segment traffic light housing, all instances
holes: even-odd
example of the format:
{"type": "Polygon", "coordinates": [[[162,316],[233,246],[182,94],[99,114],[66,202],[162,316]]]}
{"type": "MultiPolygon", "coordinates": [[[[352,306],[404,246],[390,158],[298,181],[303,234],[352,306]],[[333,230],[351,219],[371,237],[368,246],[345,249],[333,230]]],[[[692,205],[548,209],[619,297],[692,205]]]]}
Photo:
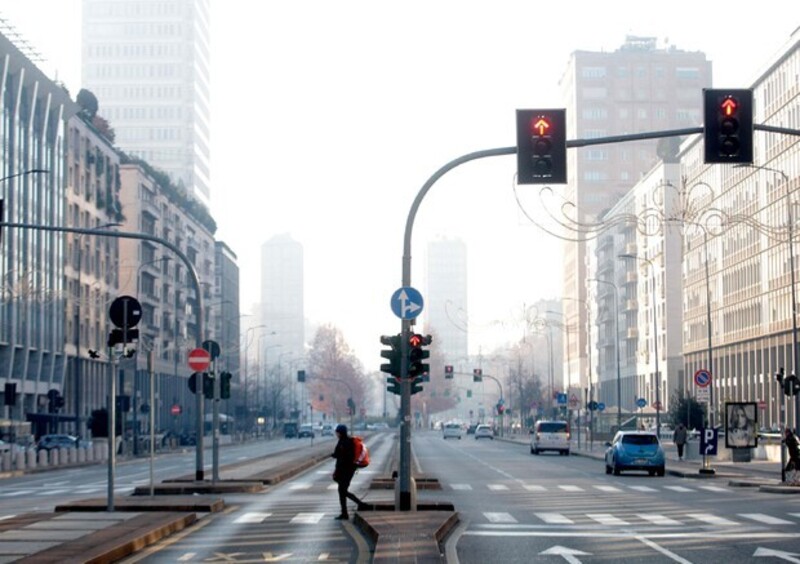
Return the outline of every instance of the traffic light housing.
{"type": "Polygon", "coordinates": [[[347,398],[347,404],[349,412],[350,415],[354,415],[356,411],[356,405],[352,397],[347,398]]]}
{"type": "Polygon", "coordinates": [[[297,375],[297,381],[298,383],[302,383],[306,382],[306,375],[305,370],[298,370],[297,375]]]}
{"type": "Polygon", "coordinates": [[[388,392],[397,395],[401,395],[402,391],[400,382],[398,378],[394,377],[387,377],[388,388],[388,392]]]}
{"type": "Polygon", "coordinates": [[[567,180],[566,139],[566,109],[531,109],[516,111],[517,139],[517,184],[565,184],[567,180]]]}
{"type": "Polygon", "coordinates": [[[430,357],[430,351],[422,348],[431,344],[432,340],[432,335],[423,335],[415,333],[409,336],[408,363],[408,378],[416,378],[429,372],[429,364],[422,361],[430,357]]]}
{"type": "Polygon", "coordinates": [[[753,94],[751,89],[704,89],[704,163],[738,163],[753,164],[753,94]]]}
{"type": "Polygon", "coordinates": [[[227,371],[223,371],[220,375],[220,399],[230,399],[231,395],[231,385],[232,373],[227,371]]]}
{"type": "Polygon", "coordinates": [[[381,344],[391,347],[390,349],[381,351],[381,357],[389,360],[388,363],[381,364],[380,369],[383,372],[390,374],[395,377],[400,377],[401,351],[401,334],[391,336],[381,336],[380,338],[381,344]]]}
{"type": "Polygon", "coordinates": [[[423,386],[421,385],[423,381],[423,376],[419,376],[414,378],[411,382],[411,386],[410,393],[412,395],[423,391],[423,386]]]}
{"type": "Polygon", "coordinates": [[[795,374],[790,374],[785,376],[783,380],[783,390],[785,395],[791,397],[797,395],[800,391],[800,382],[795,374]]]}
{"type": "Polygon", "coordinates": [[[451,365],[445,365],[445,379],[453,379],[454,377],[454,367],[451,365]]]}
{"type": "Polygon", "coordinates": [[[481,368],[477,368],[473,370],[473,382],[477,383],[482,382],[482,370],[481,368]]]}

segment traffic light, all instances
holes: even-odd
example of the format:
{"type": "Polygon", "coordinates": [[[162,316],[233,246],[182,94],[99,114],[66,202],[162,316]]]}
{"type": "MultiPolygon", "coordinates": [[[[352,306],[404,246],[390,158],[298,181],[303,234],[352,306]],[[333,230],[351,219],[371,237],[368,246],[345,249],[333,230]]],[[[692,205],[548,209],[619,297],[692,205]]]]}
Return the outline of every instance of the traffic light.
{"type": "Polygon", "coordinates": [[[482,382],[482,370],[481,368],[477,368],[473,370],[473,382],[482,382]]]}
{"type": "Polygon", "coordinates": [[[232,373],[227,371],[223,371],[220,375],[220,399],[230,399],[231,395],[231,385],[232,373]]]}
{"type": "Polygon", "coordinates": [[[189,377],[188,382],[188,386],[192,394],[196,394],[197,392],[197,382],[198,374],[201,374],[199,373],[194,373],[189,377]]]}
{"type": "Polygon", "coordinates": [[[783,387],[784,383],[784,379],[785,373],[784,367],[780,367],[779,371],[775,373],[775,377],[780,386],[783,387]]]}
{"type": "Polygon", "coordinates": [[[214,377],[209,374],[204,372],[203,375],[203,394],[206,399],[214,399],[214,377]]]}
{"type": "Polygon", "coordinates": [[[753,164],[753,92],[748,89],[704,89],[704,163],[740,163],[753,164]]]}
{"type": "Polygon", "coordinates": [[[306,374],[304,370],[298,370],[297,375],[297,382],[302,383],[306,382],[306,374]]]}
{"type": "MultiPolygon", "coordinates": [[[[139,340],[139,333],[138,329],[129,329],[125,331],[122,329],[117,328],[110,331],[107,343],[108,347],[113,347],[118,344],[124,344],[139,340]]],[[[126,357],[130,358],[133,354],[128,355],[126,350],[126,357]]],[[[135,349],[131,351],[135,354],[135,349]]]]}
{"type": "Polygon", "coordinates": [[[800,382],[794,374],[789,375],[784,377],[783,382],[784,395],[791,397],[797,395],[800,390],[800,382]]]}
{"type": "Polygon", "coordinates": [[[567,180],[566,141],[566,111],[562,109],[534,109],[532,110],[517,110],[516,115],[517,137],[517,184],[565,184],[567,180]]]}
{"type": "Polygon", "coordinates": [[[397,395],[401,395],[402,391],[400,382],[398,378],[394,377],[387,377],[388,388],[388,392],[397,395]]]}
{"type": "Polygon", "coordinates": [[[445,379],[453,379],[454,377],[454,370],[452,365],[445,365],[445,379]]]}
{"type": "Polygon", "coordinates": [[[423,380],[421,376],[419,376],[414,378],[411,382],[411,387],[410,394],[413,395],[423,391],[423,387],[421,384],[423,380]]]}
{"type": "Polygon", "coordinates": [[[400,334],[393,336],[381,336],[380,338],[381,344],[392,347],[390,349],[381,351],[381,357],[388,359],[389,363],[381,364],[380,370],[393,376],[398,377],[400,376],[401,335],[400,334]]]}
{"type": "Polygon", "coordinates": [[[408,378],[414,378],[429,373],[429,364],[421,362],[430,357],[430,351],[424,349],[423,347],[431,344],[433,336],[429,335],[424,336],[419,334],[412,334],[409,338],[408,363],[408,378]]]}
{"type": "Polygon", "coordinates": [[[349,412],[350,415],[354,415],[356,411],[356,405],[353,399],[354,398],[349,397],[347,400],[347,404],[349,412]]]}

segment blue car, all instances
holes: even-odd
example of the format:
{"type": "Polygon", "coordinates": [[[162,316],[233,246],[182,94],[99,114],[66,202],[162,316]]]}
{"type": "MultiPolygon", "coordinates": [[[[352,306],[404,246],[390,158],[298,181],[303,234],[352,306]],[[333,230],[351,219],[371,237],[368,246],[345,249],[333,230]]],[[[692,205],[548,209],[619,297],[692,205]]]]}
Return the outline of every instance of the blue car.
{"type": "Polygon", "coordinates": [[[621,471],[635,470],[646,471],[651,475],[665,476],[665,457],[663,449],[658,438],[654,432],[640,431],[618,431],[611,443],[606,443],[607,449],[605,455],[605,466],[606,474],[620,475],[621,471]]]}

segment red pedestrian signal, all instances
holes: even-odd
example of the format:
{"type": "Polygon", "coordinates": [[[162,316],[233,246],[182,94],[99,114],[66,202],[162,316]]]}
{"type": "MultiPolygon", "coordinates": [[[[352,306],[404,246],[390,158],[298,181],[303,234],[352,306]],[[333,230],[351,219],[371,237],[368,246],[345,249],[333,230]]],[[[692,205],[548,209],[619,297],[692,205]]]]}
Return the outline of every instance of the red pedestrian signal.
{"type": "Polygon", "coordinates": [[[517,110],[517,183],[522,184],[562,184],[567,182],[566,143],[566,112],[562,109],[541,109],[539,110],[517,110]]]}
{"type": "Polygon", "coordinates": [[[454,377],[454,367],[451,365],[445,365],[445,379],[453,379],[454,377]]]}
{"type": "Polygon", "coordinates": [[[704,163],[724,163],[753,164],[753,100],[752,89],[705,89],[704,94],[704,163]]]}
{"type": "Polygon", "coordinates": [[[408,378],[416,378],[429,372],[429,364],[422,362],[426,359],[430,357],[430,351],[424,349],[423,347],[431,344],[432,340],[432,335],[411,334],[409,338],[408,365],[408,378]]]}

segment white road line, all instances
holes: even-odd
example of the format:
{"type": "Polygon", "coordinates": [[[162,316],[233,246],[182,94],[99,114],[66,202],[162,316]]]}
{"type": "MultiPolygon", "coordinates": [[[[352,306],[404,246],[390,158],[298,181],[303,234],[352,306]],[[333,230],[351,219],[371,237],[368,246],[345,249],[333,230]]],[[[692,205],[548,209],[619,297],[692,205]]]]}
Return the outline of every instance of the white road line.
{"type": "Polygon", "coordinates": [[[503,484],[488,484],[488,488],[493,491],[504,491],[509,490],[508,486],[507,486],[503,484]]]}
{"type": "Polygon", "coordinates": [[[313,484],[307,483],[301,483],[299,484],[291,484],[290,486],[290,490],[303,490],[310,489],[312,485],[313,484]]]}
{"type": "Polygon", "coordinates": [[[74,493],[79,494],[85,494],[94,493],[99,491],[103,488],[91,488],[87,489],[85,488],[76,489],[74,493]]]}
{"type": "Polygon", "coordinates": [[[790,525],[794,524],[793,522],[764,514],[756,513],[749,513],[745,514],[738,514],[739,516],[744,518],[749,519],[763,523],[773,525],[790,525]]]}
{"type": "Polygon", "coordinates": [[[317,524],[322,518],[326,514],[322,513],[299,513],[291,519],[290,523],[303,524],[317,524]]]}
{"type": "Polygon", "coordinates": [[[512,516],[508,513],[496,512],[484,512],[483,515],[492,523],[517,523],[518,521],[512,516]]]}
{"type": "Polygon", "coordinates": [[[272,515],[271,513],[253,512],[247,512],[242,515],[234,520],[234,523],[238,524],[245,523],[260,523],[272,515]]]}
{"type": "Polygon", "coordinates": [[[666,489],[678,492],[691,492],[696,491],[682,486],[672,486],[668,485],[666,486],[662,486],[666,489]]]}
{"type": "Polygon", "coordinates": [[[178,559],[179,562],[188,561],[192,560],[196,554],[197,553],[191,552],[190,552],[183,555],[179,558],[178,559]]]}
{"type": "Polygon", "coordinates": [[[575,524],[572,520],[559,513],[535,513],[533,514],[548,524],[575,524]]]}
{"type": "Polygon", "coordinates": [[[324,561],[328,560],[329,556],[329,553],[320,553],[319,558],[318,556],[318,561],[324,561]]]}
{"type": "Polygon", "coordinates": [[[578,486],[574,485],[560,485],[559,488],[565,491],[572,492],[581,492],[585,491],[584,489],[578,486]]]}
{"type": "Polygon", "coordinates": [[[45,491],[35,494],[38,496],[44,496],[57,495],[62,494],[66,492],[69,492],[71,490],[63,489],[58,489],[54,490],[45,491]]]}
{"type": "Polygon", "coordinates": [[[687,560],[680,556],[657,544],[651,540],[642,536],[637,536],[636,539],[657,551],[661,553],[675,561],[681,564],[692,564],[692,561],[687,560]]]}
{"type": "Polygon", "coordinates": [[[587,517],[601,524],[606,525],[617,525],[615,526],[629,525],[629,523],[610,514],[587,514],[587,517]]]}
{"type": "Polygon", "coordinates": [[[614,486],[604,485],[594,485],[593,487],[597,489],[605,492],[614,493],[618,493],[622,491],[622,490],[614,486]]]}
{"type": "Polygon", "coordinates": [[[704,522],[714,525],[727,526],[734,525],[738,525],[738,523],[711,514],[697,513],[687,514],[687,516],[693,519],[704,522]]]}
{"type": "Polygon", "coordinates": [[[796,517],[800,518],[800,513],[789,513],[790,516],[796,517]]]}
{"type": "Polygon", "coordinates": [[[706,485],[704,486],[697,486],[701,489],[714,492],[721,492],[728,493],[732,491],[728,489],[723,487],[710,485],[706,485]]]}
{"type": "Polygon", "coordinates": [[[338,484],[332,484],[327,487],[327,490],[337,490],[338,488],[338,484]]]}
{"type": "Polygon", "coordinates": [[[629,488],[637,491],[646,492],[656,492],[657,490],[651,487],[645,486],[628,486],[629,488]]]}
{"type": "Polygon", "coordinates": [[[16,516],[16,514],[12,514],[10,515],[6,515],[0,516],[0,521],[5,520],[12,518],[16,516]]]}
{"type": "Polygon", "coordinates": [[[451,484],[452,489],[455,490],[471,490],[473,489],[471,485],[467,484],[451,484]]]}
{"type": "Polygon", "coordinates": [[[682,525],[682,523],[676,520],[670,518],[663,515],[657,514],[636,514],[636,516],[642,519],[652,523],[656,525],[662,525],[671,526],[682,525]]]}
{"type": "Polygon", "coordinates": [[[529,491],[542,492],[546,491],[546,487],[539,485],[529,485],[527,484],[523,486],[525,489],[529,491]]]}
{"type": "Polygon", "coordinates": [[[7,492],[0,494],[0,497],[13,497],[22,495],[26,495],[34,493],[33,491],[29,490],[22,490],[20,491],[13,491],[7,492]]]}

